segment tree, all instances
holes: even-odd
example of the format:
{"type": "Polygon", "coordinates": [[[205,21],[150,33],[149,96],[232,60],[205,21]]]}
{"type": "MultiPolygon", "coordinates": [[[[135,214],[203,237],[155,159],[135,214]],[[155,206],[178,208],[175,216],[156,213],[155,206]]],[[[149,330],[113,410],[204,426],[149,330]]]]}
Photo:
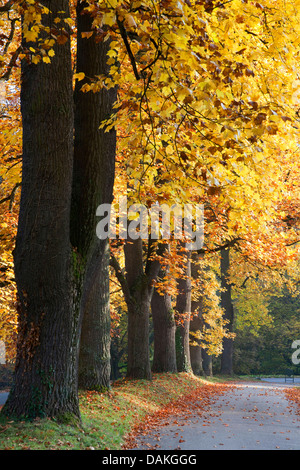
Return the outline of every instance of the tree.
{"type": "MultiPolygon", "coordinates": [[[[163,290],[161,293],[157,286],[154,290],[151,302],[151,307],[154,335],[154,352],[152,368],[153,372],[177,372],[175,339],[176,325],[171,293],[163,290]]],[[[164,269],[160,269],[157,280],[157,283],[166,276],[166,271],[170,271],[168,267],[164,269]]]]}
{"type": "Polygon", "coordinates": [[[128,309],[128,354],[127,377],[134,378],[140,378],[151,379],[151,371],[149,351],[149,319],[151,299],[153,288],[151,284],[152,277],[148,278],[148,272],[144,271],[142,239],[126,241],[124,247],[126,278],[130,295],[130,300],[127,305],[128,309]]]}
{"type": "Polygon", "coordinates": [[[74,96],[75,110],[74,133],[74,160],[71,217],[71,240],[79,269],[82,273],[77,287],[79,297],[81,297],[82,323],[79,362],[79,387],[91,389],[110,388],[110,315],[109,270],[110,251],[108,239],[99,240],[96,234],[96,211],[99,204],[112,204],[115,169],[116,133],[114,127],[108,132],[99,128],[102,121],[111,117],[114,103],[116,99],[116,88],[104,89],[87,93],[81,91],[82,86],[92,78],[100,74],[109,75],[109,65],[107,65],[107,54],[110,49],[110,40],[103,41],[105,36],[99,37],[92,27],[93,19],[88,9],[89,3],[85,1],[78,1],[76,10],[77,14],[77,56],[76,60],[77,74],[74,96]]]}
{"type": "MultiPolygon", "coordinates": [[[[70,42],[68,38],[63,45],[53,44],[54,56],[50,64],[46,59],[36,64],[27,57],[22,60],[21,105],[23,128],[23,151],[22,188],[18,229],[14,258],[16,280],[18,292],[19,328],[14,384],[3,411],[7,416],[47,416],[62,419],[80,417],[77,393],[77,368],[78,318],[74,309],[72,289],[72,258],[70,246],[70,235],[69,218],[72,183],[73,151],[73,98],[70,42]]],[[[42,2],[23,11],[23,48],[39,48],[36,30],[42,29],[44,35],[53,22],[47,8],[48,2],[42,2]],[[33,22],[35,29],[29,29],[33,22]]],[[[52,14],[64,18],[69,17],[69,6],[66,0],[54,0],[51,4],[52,14]]]]}
{"type": "MultiPolygon", "coordinates": [[[[141,238],[133,239],[128,238],[124,244],[125,270],[121,268],[119,263],[114,255],[111,259],[111,264],[122,287],[127,306],[128,324],[128,352],[127,377],[132,378],[138,378],[151,379],[151,370],[149,350],[149,321],[151,301],[154,288],[154,282],[158,275],[160,268],[160,263],[156,251],[156,244],[149,238],[148,243],[146,259],[144,259],[143,248],[143,242],[141,238]]],[[[158,252],[164,251],[165,247],[159,247],[158,252]]]]}

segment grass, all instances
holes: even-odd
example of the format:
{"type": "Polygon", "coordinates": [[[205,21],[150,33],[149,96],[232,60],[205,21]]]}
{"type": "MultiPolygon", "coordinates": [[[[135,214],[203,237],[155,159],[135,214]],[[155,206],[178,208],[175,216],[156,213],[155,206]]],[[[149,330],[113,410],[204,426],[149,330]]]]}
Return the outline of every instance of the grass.
{"type": "Polygon", "coordinates": [[[145,416],[158,413],[172,403],[198,390],[209,383],[220,383],[223,379],[213,378],[208,381],[202,378],[197,377],[192,374],[182,373],[178,374],[155,374],[152,381],[129,381],[123,380],[116,382],[109,392],[104,393],[88,391],[79,393],[80,405],[82,417],[82,427],[77,427],[59,424],[53,420],[47,419],[38,419],[31,422],[15,422],[0,416],[0,450],[80,450],[84,449],[107,450],[114,450],[121,449],[127,435],[141,422],[145,416]]]}

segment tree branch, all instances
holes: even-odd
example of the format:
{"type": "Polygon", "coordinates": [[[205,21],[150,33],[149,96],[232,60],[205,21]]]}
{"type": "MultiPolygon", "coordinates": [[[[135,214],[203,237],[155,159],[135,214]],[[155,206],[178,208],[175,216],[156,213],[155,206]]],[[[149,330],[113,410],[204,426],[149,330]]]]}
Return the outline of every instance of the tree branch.
{"type": "Polygon", "coordinates": [[[14,199],[15,194],[17,189],[21,186],[21,182],[17,183],[16,184],[12,190],[9,196],[7,196],[0,200],[0,204],[4,203],[8,201],[10,201],[9,208],[9,210],[11,210],[14,199]]]}
{"type": "Polygon", "coordinates": [[[202,248],[198,250],[197,251],[198,254],[212,253],[220,251],[223,249],[229,248],[232,247],[238,243],[238,242],[243,239],[240,237],[236,237],[238,238],[234,238],[234,239],[227,242],[222,245],[218,245],[217,247],[212,249],[208,249],[202,248]]]}
{"type": "Polygon", "coordinates": [[[12,69],[15,64],[18,57],[22,49],[22,48],[20,45],[13,54],[9,63],[6,71],[0,78],[0,80],[8,80],[10,76],[12,69]]]}
{"type": "Polygon", "coordinates": [[[125,28],[122,22],[117,18],[117,23],[119,27],[122,39],[123,39],[125,46],[129,56],[130,60],[134,73],[135,76],[137,80],[140,80],[140,75],[137,69],[136,62],[129,44],[128,39],[127,33],[125,28]]]}
{"type": "Polygon", "coordinates": [[[125,274],[124,269],[122,269],[116,257],[111,253],[110,258],[110,265],[114,270],[117,278],[121,286],[124,296],[125,300],[127,304],[132,301],[130,291],[125,274]]]}

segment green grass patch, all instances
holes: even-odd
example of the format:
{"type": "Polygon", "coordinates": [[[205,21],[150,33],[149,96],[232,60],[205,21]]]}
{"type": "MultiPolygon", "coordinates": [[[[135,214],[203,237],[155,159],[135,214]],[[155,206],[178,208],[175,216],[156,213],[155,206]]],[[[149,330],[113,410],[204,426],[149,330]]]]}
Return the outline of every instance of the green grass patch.
{"type": "Polygon", "coordinates": [[[182,373],[178,374],[155,374],[152,381],[141,380],[133,381],[122,380],[115,383],[110,391],[103,393],[92,391],[80,392],[80,406],[82,417],[82,427],[61,424],[49,419],[38,419],[31,422],[24,421],[20,422],[15,422],[4,417],[0,417],[0,450],[20,450],[24,449],[33,450],[79,450],[83,449],[108,450],[114,450],[121,449],[126,435],[147,415],[151,415],[161,410],[169,403],[173,402],[206,384],[215,382],[220,383],[222,379],[214,378],[207,380],[197,377],[192,374],[182,373]]]}

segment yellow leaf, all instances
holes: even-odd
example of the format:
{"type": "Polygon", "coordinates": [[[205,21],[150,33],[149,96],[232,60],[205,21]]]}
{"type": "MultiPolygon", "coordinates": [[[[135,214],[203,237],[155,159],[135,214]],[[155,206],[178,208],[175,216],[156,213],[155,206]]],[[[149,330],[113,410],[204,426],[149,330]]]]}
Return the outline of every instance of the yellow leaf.
{"type": "Polygon", "coordinates": [[[113,26],[115,24],[116,20],[116,16],[114,12],[107,12],[109,13],[104,13],[102,20],[102,21],[104,25],[113,26]]]}
{"type": "Polygon", "coordinates": [[[125,22],[124,22],[126,30],[134,29],[137,28],[137,25],[132,15],[128,14],[126,14],[125,18],[125,22]]]}
{"type": "Polygon", "coordinates": [[[38,35],[38,33],[37,32],[32,30],[27,30],[29,31],[24,31],[24,36],[27,42],[35,41],[38,35]]]}
{"type": "Polygon", "coordinates": [[[85,73],[82,72],[74,74],[74,78],[78,80],[79,81],[83,80],[85,76],[85,73]]]}
{"type": "Polygon", "coordinates": [[[72,18],[65,18],[64,21],[66,23],[70,26],[73,26],[73,22],[72,18]]]}
{"type": "Polygon", "coordinates": [[[88,31],[90,32],[82,32],[81,34],[82,38],[87,38],[87,39],[91,37],[93,35],[93,31],[88,31]]]}
{"type": "Polygon", "coordinates": [[[40,62],[41,57],[38,55],[34,56],[32,58],[32,63],[36,64],[40,62]]]}
{"type": "Polygon", "coordinates": [[[46,56],[44,57],[43,58],[43,62],[46,63],[51,63],[51,59],[47,56],[46,56]]]}

